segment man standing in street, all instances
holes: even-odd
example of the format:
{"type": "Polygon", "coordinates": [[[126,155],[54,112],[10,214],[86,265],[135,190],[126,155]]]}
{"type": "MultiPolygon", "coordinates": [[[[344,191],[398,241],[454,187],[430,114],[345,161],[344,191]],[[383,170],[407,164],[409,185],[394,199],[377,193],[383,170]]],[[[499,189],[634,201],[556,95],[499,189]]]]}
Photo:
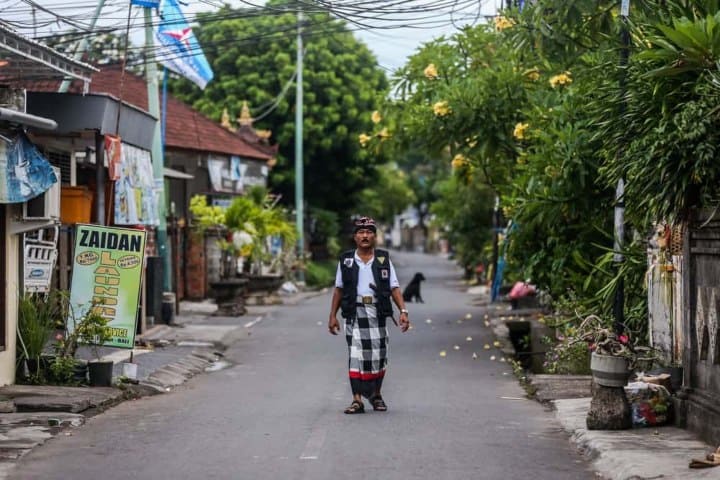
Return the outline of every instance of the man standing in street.
{"type": "Polygon", "coordinates": [[[405,307],[396,273],[387,251],[375,249],[376,237],[376,226],[374,220],[368,217],[361,217],[354,222],[353,238],[357,248],[341,254],[338,266],[328,325],[329,332],[333,335],[339,334],[340,326],[336,317],[338,310],[342,308],[342,315],[345,320],[345,331],[349,352],[349,375],[353,398],[351,405],[343,411],[347,414],[365,413],[362,396],[367,397],[375,411],[386,411],[387,407],[381,395],[381,388],[387,366],[388,338],[386,322],[389,316],[394,322],[391,298],[400,311],[399,326],[402,332],[406,332],[410,326],[408,312],[405,307]]]}

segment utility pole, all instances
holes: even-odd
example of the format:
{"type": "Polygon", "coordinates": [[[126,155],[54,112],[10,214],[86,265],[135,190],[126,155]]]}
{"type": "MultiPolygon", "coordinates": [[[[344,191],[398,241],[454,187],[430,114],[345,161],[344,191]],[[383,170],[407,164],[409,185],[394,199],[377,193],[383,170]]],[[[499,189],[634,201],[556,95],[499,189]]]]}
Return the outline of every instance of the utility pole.
{"type": "MultiPolygon", "coordinates": [[[[88,44],[88,37],[86,34],[74,51],[73,58],[76,60],[80,60],[87,48],[88,44]]],[[[92,18],[89,25],[89,30],[93,31],[105,2],[104,0],[99,0],[92,18]]],[[[58,90],[59,93],[66,93],[68,90],[71,83],[71,79],[65,79],[60,86],[58,90]]]]}
{"type": "MultiPolygon", "coordinates": [[[[619,65],[619,87],[621,98],[619,116],[623,116],[626,110],[625,96],[626,86],[626,71],[629,59],[630,36],[628,26],[628,20],[630,0],[621,0],[621,45],[619,65]]],[[[617,183],[615,197],[614,222],[614,253],[613,260],[616,266],[616,271],[620,271],[620,266],[625,260],[622,251],[625,235],[624,226],[624,215],[625,211],[624,200],[624,178],[620,178],[617,183]]],[[[624,330],[624,279],[620,277],[616,288],[613,307],[614,319],[614,328],[619,333],[624,330]]],[[[617,155],[621,155],[625,145],[625,141],[623,138],[617,155]]]]}
{"type": "Polygon", "coordinates": [[[152,153],[152,162],[155,186],[160,188],[161,193],[158,202],[158,225],[156,241],[159,253],[163,261],[163,291],[172,291],[172,267],[170,253],[168,249],[166,211],[164,185],[164,161],[161,134],[160,117],[161,119],[158,86],[157,68],[153,53],[154,49],[151,8],[143,6],[145,22],[145,58],[146,78],[148,97],[148,112],[157,119],[153,132],[152,153]]]}
{"type": "Polygon", "coordinates": [[[298,24],[297,31],[297,54],[296,77],[296,99],[295,132],[295,195],[296,225],[298,237],[297,247],[298,251],[298,257],[301,263],[301,268],[298,269],[298,281],[304,282],[304,273],[302,260],[304,256],[304,210],[303,201],[304,195],[303,186],[304,182],[303,177],[303,171],[304,167],[303,158],[303,43],[302,32],[303,14],[300,6],[298,6],[297,20],[298,24]]]}

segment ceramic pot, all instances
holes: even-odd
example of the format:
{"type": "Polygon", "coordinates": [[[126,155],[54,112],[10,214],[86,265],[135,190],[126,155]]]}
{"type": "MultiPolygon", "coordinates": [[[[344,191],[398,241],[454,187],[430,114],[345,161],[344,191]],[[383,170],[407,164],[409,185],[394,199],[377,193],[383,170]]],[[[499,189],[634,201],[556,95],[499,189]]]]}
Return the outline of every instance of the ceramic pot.
{"type": "Polygon", "coordinates": [[[627,383],[630,375],[628,362],[627,358],[607,355],[600,355],[593,352],[591,356],[591,369],[594,381],[599,385],[610,387],[624,387],[627,383]]]}

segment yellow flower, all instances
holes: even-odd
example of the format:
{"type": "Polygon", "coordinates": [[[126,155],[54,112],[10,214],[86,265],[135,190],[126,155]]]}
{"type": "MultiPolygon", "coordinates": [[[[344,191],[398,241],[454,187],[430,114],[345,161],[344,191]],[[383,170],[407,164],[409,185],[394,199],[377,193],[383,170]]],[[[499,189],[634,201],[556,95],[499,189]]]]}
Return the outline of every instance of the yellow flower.
{"type": "Polygon", "coordinates": [[[525,132],[528,128],[530,124],[524,123],[517,123],[514,128],[513,135],[516,139],[520,140],[525,139],[525,132]]]}
{"type": "Polygon", "coordinates": [[[467,158],[464,155],[460,154],[456,154],[453,158],[451,162],[452,169],[456,169],[461,167],[467,164],[468,162],[467,158]]]}
{"type": "Polygon", "coordinates": [[[377,124],[382,121],[382,116],[379,111],[378,112],[377,110],[373,112],[371,116],[371,119],[373,123],[377,124]]]}
{"type": "Polygon", "coordinates": [[[383,128],[380,132],[376,133],[378,134],[376,135],[382,139],[385,139],[390,137],[390,134],[387,128],[383,128]]]}
{"type": "Polygon", "coordinates": [[[524,74],[529,80],[534,81],[538,80],[540,76],[540,72],[536,67],[525,72],[524,74]]]}
{"type": "Polygon", "coordinates": [[[361,147],[366,147],[369,142],[371,139],[372,138],[368,135],[364,133],[363,133],[358,136],[359,144],[360,142],[361,147]]]}
{"type": "Polygon", "coordinates": [[[433,106],[433,111],[436,116],[443,117],[449,115],[452,111],[448,104],[449,103],[445,101],[436,102],[433,106]]]}
{"type": "Polygon", "coordinates": [[[565,72],[551,77],[549,81],[552,88],[556,88],[559,85],[566,85],[572,83],[572,80],[570,72],[565,72]]]}
{"type": "Polygon", "coordinates": [[[494,18],[495,28],[498,31],[502,31],[508,28],[510,28],[515,24],[512,20],[502,16],[497,16],[494,18]]]}
{"type": "Polygon", "coordinates": [[[436,67],[433,63],[430,63],[424,70],[424,74],[427,79],[434,80],[434,79],[438,78],[438,73],[436,67]]]}

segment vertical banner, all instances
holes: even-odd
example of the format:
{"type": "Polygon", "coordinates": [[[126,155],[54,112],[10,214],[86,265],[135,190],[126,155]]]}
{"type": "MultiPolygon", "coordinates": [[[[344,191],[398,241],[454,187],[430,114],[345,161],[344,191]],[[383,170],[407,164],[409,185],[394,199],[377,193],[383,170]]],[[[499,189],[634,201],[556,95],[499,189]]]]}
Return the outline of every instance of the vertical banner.
{"type": "Polygon", "coordinates": [[[122,348],[133,348],[144,258],[146,235],[145,231],[131,229],[78,224],[75,243],[70,300],[72,308],[67,326],[70,330],[94,304],[96,311],[109,321],[112,337],[103,345],[122,348]]]}

